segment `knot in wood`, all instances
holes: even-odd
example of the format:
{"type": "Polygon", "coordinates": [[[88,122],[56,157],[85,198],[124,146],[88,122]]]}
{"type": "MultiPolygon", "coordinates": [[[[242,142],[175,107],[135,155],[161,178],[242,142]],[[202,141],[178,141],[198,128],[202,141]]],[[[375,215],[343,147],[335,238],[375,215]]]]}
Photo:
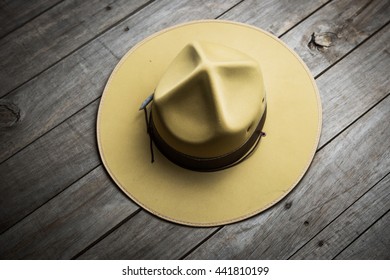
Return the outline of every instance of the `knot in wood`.
{"type": "Polygon", "coordinates": [[[6,100],[0,100],[0,129],[5,128],[9,128],[15,126],[20,120],[20,110],[18,106],[11,102],[6,100]]]}
{"type": "Polygon", "coordinates": [[[321,50],[325,50],[332,46],[337,38],[337,34],[335,33],[329,32],[319,33],[313,32],[311,36],[311,38],[308,44],[309,49],[321,50]]]}

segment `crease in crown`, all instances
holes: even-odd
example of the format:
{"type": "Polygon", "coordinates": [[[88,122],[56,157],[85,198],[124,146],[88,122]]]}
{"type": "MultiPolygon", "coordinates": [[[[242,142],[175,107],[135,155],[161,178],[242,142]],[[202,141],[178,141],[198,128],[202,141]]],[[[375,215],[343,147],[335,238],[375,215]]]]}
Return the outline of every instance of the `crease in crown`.
{"type": "Polygon", "coordinates": [[[230,152],[240,147],[250,136],[261,118],[265,108],[264,100],[265,94],[262,76],[258,63],[248,56],[236,50],[217,44],[205,42],[193,42],[184,47],[167,69],[160,81],[155,91],[152,114],[158,132],[167,144],[181,152],[192,156],[201,157],[219,156],[230,152]]]}

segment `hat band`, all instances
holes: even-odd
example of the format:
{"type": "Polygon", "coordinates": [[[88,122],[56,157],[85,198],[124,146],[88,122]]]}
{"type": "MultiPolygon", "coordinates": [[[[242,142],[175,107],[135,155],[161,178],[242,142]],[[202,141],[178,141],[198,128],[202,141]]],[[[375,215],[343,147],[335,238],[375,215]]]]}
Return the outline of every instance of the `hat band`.
{"type": "Polygon", "coordinates": [[[159,134],[155,126],[152,118],[152,114],[150,114],[149,125],[149,134],[159,151],[172,162],[184,168],[196,171],[208,172],[221,170],[235,165],[246,159],[254,150],[259,142],[261,137],[266,135],[262,130],[265,122],[267,109],[266,108],[253,134],[249,138],[241,147],[230,153],[218,157],[204,158],[194,157],[183,153],[176,150],[165,142],[159,134]]]}

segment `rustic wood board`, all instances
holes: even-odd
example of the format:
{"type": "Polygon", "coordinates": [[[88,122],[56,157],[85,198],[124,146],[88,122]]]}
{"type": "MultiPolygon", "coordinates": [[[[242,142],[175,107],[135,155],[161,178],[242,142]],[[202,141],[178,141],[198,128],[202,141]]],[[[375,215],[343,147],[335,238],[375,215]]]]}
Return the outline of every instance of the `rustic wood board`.
{"type": "Polygon", "coordinates": [[[110,28],[118,22],[147,3],[147,0],[134,1],[121,0],[114,2],[111,0],[96,0],[90,1],[70,0],[66,0],[26,24],[0,40],[0,67],[2,70],[0,73],[0,96],[2,96],[46,69],[50,66],[82,45],[106,30],[110,28]]]}
{"type": "Polygon", "coordinates": [[[0,258],[5,259],[69,259],[102,236],[136,211],[138,207],[134,204],[109,180],[108,176],[100,166],[92,171],[41,207],[2,235],[0,239],[0,258]]]}
{"type": "Polygon", "coordinates": [[[301,182],[283,201],[264,213],[241,223],[224,227],[189,255],[187,259],[284,259],[288,258],[338,216],[356,200],[374,185],[390,171],[390,123],[386,120],[390,119],[390,97],[388,97],[317,153],[310,169],[301,182]]]}
{"type": "Polygon", "coordinates": [[[349,246],[336,257],[336,259],[355,259],[362,260],[360,259],[386,260],[390,260],[390,218],[390,213],[389,211],[371,227],[357,239],[349,246]]]}
{"type": "Polygon", "coordinates": [[[293,255],[290,259],[333,259],[346,247],[363,233],[376,221],[390,209],[390,174],[389,174],[355,202],[306,244],[293,255]]]}
{"type": "Polygon", "coordinates": [[[179,227],[172,223],[166,222],[159,219],[144,211],[141,211],[130,220],[131,222],[127,222],[116,230],[102,241],[79,257],[79,259],[175,259],[179,258],[191,248],[195,244],[199,243],[215,229],[209,228],[194,228],[183,226],[179,227]],[[166,234],[155,235],[155,232],[165,232],[166,234]]]}
{"type": "Polygon", "coordinates": [[[34,144],[29,146],[7,161],[0,165],[0,189],[2,194],[0,197],[0,232],[4,231],[25,216],[40,206],[94,168],[100,164],[95,137],[95,121],[85,121],[86,119],[91,120],[95,119],[98,103],[95,102],[67,122],[60,125],[50,132],[51,137],[44,137],[37,140],[34,144]]]}
{"type": "Polygon", "coordinates": [[[329,0],[310,1],[302,0],[294,1],[293,4],[287,0],[276,1],[270,0],[263,1],[253,0],[247,0],[242,2],[236,7],[226,12],[226,13],[220,17],[225,20],[239,21],[262,28],[275,35],[279,36],[295,26],[299,22],[310,16],[311,17],[314,12],[323,7],[323,5],[330,2],[329,0]]]}
{"type": "Polygon", "coordinates": [[[319,11],[282,37],[288,44],[292,48],[299,54],[311,70],[314,75],[317,75],[326,69],[337,61],[385,24],[389,22],[390,8],[390,2],[387,0],[359,0],[357,1],[352,0],[348,1],[334,1],[324,7],[319,11]]]}
{"type": "Polygon", "coordinates": [[[20,27],[27,22],[45,12],[63,0],[48,0],[36,1],[14,0],[4,0],[0,2],[0,39],[20,27]]]}

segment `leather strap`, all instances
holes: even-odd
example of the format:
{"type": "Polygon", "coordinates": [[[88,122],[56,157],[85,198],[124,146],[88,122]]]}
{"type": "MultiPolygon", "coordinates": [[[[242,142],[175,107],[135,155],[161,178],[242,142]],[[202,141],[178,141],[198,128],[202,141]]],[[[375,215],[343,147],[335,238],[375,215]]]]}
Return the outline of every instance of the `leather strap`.
{"type": "Polygon", "coordinates": [[[193,157],[182,153],[169,146],[160,136],[153,122],[152,115],[150,113],[148,133],[161,153],[174,163],[180,166],[191,170],[207,172],[221,170],[235,165],[246,159],[254,150],[259,142],[261,137],[266,135],[262,130],[266,117],[266,108],[254,132],[242,146],[233,152],[218,157],[204,158],[193,157]]]}

